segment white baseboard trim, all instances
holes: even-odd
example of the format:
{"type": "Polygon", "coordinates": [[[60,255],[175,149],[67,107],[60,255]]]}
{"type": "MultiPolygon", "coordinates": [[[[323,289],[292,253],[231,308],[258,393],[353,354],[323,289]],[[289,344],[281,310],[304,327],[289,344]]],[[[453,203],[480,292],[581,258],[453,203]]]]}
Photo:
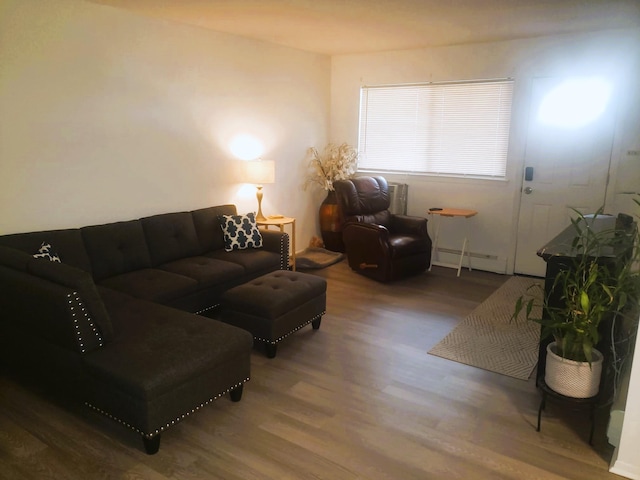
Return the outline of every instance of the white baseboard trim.
{"type": "Polygon", "coordinates": [[[617,460],[610,466],[609,472],[613,473],[632,480],[640,480],[640,470],[637,465],[631,465],[617,460]]]}
{"type": "MultiPolygon", "coordinates": [[[[502,258],[494,255],[483,254],[475,252],[470,252],[471,262],[471,267],[474,269],[502,274],[506,274],[506,258],[502,258]]],[[[438,252],[433,254],[432,260],[434,265],[440,264],[444,264],[457,267],[460,259],[460,250],[442,248],[438,248],[438,252]]],[[[468,259],[466,254],[463,260],[461,276],[466,269],[468,272],[468,259]]]]}

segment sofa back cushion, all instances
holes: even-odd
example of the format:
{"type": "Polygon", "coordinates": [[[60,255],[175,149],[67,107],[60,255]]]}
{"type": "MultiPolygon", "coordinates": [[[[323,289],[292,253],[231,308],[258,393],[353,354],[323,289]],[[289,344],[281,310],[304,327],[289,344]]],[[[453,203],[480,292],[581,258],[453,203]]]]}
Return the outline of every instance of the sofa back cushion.
{"type": "Polygon", "coordinates": [[[224,237],[219,217],[223,215],[237,215],[236,206],[231,204],[223,205],[205,208],[191,212],[201,249],[201,253],[209,252],[213,250],[223,250],[225,245],[224,241],[224,237]]]}
{"type": "Polygon", "coordinates": [[[91,273],[92,269],[92,265],[84,245],[80,229],[66,229],[62,230],[54,230],[6,235],[0,237],[0,245],[23,251],[30,255],[36,254],[43,243],[47,243],[51,245],[53,250],[59,255],[61,262],[85,271],[91,273]]]}
{"type": "Polygon", "coordinates": [[[81,230],[87,252],[91,261],[95,281],[136,270],[151,267],[151,260],[142,226],[139,220],[123,221],[108,224],[84,227],[81,230]]]}
{"type": "Polygon", "coordinates": [[[183,258],[199,255],[201,251],[192,216],[190,212],[161,214],[140,219],[144,231],[151,259],[152,265],[155,266],[183,258]]]}

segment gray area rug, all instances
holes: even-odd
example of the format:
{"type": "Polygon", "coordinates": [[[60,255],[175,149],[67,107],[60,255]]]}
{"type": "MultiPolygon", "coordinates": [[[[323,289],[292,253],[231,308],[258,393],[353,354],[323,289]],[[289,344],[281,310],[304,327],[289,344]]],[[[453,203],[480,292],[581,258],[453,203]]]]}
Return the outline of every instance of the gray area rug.
{"type": "Polygon", "coordinates": [[[339,252],[334,252],[323,248],[315,247],[309,247],[302,252],[296,255],[296,269],[321,269],[336,263],[340,261],[344,258],[344,254],[339,252]]]}
{"type": "MultiPolygon", "coordinates": [[[[525,277],[512,277],[500,287],[459,324],[439,343],[427,353],[472,366],[527,381],[537,363],[540,326],[536,323],[520,319],[514,322],[510,322],[516,300],[520,295],[541,294],[540,289],[527,290],[532,283],[536,282],[541,284],[543,280],[525,277]]],[[[539,309],[532,313],[539,315],[539,309]]]]}

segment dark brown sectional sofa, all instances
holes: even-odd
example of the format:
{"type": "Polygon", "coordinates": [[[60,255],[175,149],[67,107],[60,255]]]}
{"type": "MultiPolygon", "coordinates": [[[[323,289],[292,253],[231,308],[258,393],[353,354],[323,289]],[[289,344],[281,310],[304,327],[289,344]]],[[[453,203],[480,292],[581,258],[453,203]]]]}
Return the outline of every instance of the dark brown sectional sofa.
{"type": "Polygon", "coordinates": [[[263,248],[225,251],[219,215],[236,215],[235,205],[222,205],[192,211],[162,214],[134,220],[71,229],[14,234],[0,237],[0,357],[10,371],[26,369],[63,386],[91,407],[141,434],[148,454],[158,451],[161,432],[227,392],[235,402],[240,400],[244,383],[249,379],[252,335],[245,331],[199,314],[215,308],[224,291],[272,271],[288,268],[288,234],[275,231],[262,231],[263,248]],[[61,264],[33,256],[45,243],[60,257],[61,264]]]}

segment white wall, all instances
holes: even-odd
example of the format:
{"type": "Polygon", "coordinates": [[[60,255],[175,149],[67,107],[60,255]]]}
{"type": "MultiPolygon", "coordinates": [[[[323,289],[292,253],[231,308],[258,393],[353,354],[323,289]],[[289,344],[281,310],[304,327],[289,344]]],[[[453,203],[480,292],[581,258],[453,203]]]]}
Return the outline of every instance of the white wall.
{"type": "Polygon", "coordinates": [[[626,401],[625,413],[624,418],[619,446],[616,450],[612,461],[610,471],[627,478],[640,480],[640,461],[638,458],[638,445],[640,445],[640,335],[636,339],[635,351],[629,383],[629,392],[626,401]]]}
{"type": "MultiPolygon", "coordinates": [[[[468,221],[473,233],[472,252],[495,257],[489,260],[473,259],[477,268],[504,273],[512,273],[515,248],[516,221],[518,212],[531,85],[533,77],[597,74],[611,75],[622,88],[619,114],[612,160],[615,166],[628,149],[638,149],[640,126],[640,100],[636,93],[638,81],[637,59],[640,55],[640,29],[555,37],[372,54],[336,56],[332,58],[331,107],[331,139],[358,144],[358,128],[359,88],[364,85],[499,78],[510,77],[515,79],[514,104],[506,181],[485,181],[428,177],[387,175],[388,179],[410,184],[408,214],[424,215],[428,207],[441,206],[476,209],[480,214],[468,221]]],[[[460,229],[466,223],[449,224],[441,237],[441,247],[460,249],[460,229]]],[[[632,170],[640,179],[640,156],[637,163],[627,162],[630,166],[624,176],[628,179],[632,170]]]]}
{"type": "Polygon", "coordinates": [[[317,230],[317,211],[322,195],[301,194],[306,148],[325,145],[327,139],[330,73],[329,57],[140,16],[80,0],[0,0],[0,234],[79,226],[226,203],[236,203],[240,211],[256,210],[255,187],[243,188],[234,175],[236,163],[227,146],[236,133],[252,133],[265,144],[264,158],[276,161],[276,184],[264,185],[264,214],[280,213],[297,217],[299,247],[317,230]]]}
{"type": "MultiPolygon", "coordinates": [[[[626,153],[640,149],[640,30],[634,29],[494,43],[359,55],[332,56],[331,107],[331,138],[335,141],[345,141],[358,145],[359,88],[363,85],[388,84],[511,77],[515,79],[514,104],[506,181],[500,182],[387,175],[388,179],[410,184],[408,214],[423,215],[430,206],[442,206],[477,209],[480,214],[469,221],[473,232],[472,252],[494,256],[495,260],[474,259],[473,263],[477,268],[503,273],[513,273],[517,218],[526,140],[527,120],[532,78],[549,76],[610,75],[619,86],[617,124],[612,146],[611,165],[611,179],[607,193],[606,211],[610,213],[639,211],[624,192],[640,190],[640,157],[626,153]]],[[[636,453],[640,438],[640,355],[635,355],[620,446],[611,470],[631,478],[640,478],[640,464],[636,453]]],[[[443,246],[459,250],[460,229],[450,224],[441,239],[443,246]]]]}

